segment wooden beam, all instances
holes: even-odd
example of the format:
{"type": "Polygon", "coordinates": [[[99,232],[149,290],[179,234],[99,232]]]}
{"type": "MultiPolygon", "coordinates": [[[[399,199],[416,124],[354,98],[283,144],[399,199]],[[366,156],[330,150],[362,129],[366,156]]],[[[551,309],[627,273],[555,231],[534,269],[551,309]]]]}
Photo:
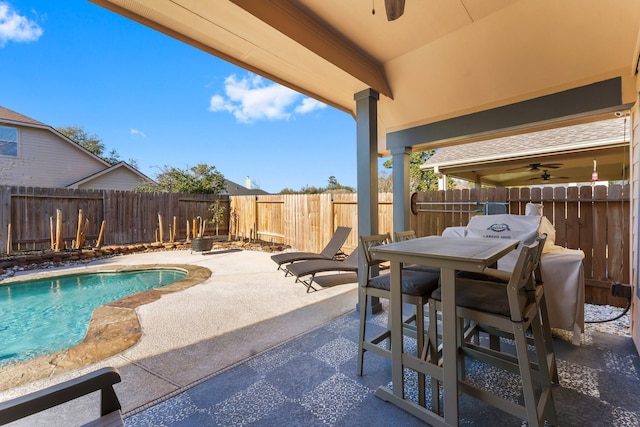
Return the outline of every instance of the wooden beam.
{"type": "Polygon", "coordinates": [[[351,75],[378,92],[392,99],[393,95],[381,65],[358,49],[347,43],[337,34],[331,31],[327,25],[318,21],[287,0],[231,0],[232,2],[290,38],[351,75]]]}
{"type": "Polygon", "coordinates": [[[622,77],[617,77],[587,85],[495,108],[398,131],[387,134],[387,148],[390,150],[394,148],[446,141],[461,141],[479,135],[489,135],[510,130],[529,127],[533,125],[578,118],[603,113],[629,109],[631,105],[623,104],[622,93],[622,77]]]}

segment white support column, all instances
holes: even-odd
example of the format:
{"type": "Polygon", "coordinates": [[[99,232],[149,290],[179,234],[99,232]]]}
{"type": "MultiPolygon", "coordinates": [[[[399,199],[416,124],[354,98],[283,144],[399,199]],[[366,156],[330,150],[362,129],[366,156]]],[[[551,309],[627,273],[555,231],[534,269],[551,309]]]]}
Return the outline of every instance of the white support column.
{"type": "MultiPolygon", "coordinates": [[[[378,233],[378,182],[377,159],[377,103],[379,99],[379,93],[371,88],[354,94],[356,103],[357,157],[358,226],[357,231],[358,235],[372,235],[378,233]]],[[[365,268],[364,258],[361,252],[359,262],[358,286],[365,286],[368,273],[365,268]]],[[[379,298],[372,298],[371,311],[376,312],[381,309],[379,298]]],[[[361,305],[359,300],[358,309],[361,305]]]]}
{"type": "Polygon", "coordinates": [[[434,166],[434,174],[436,175],[438,182],[438,190],[443,191],[443,190],[447,190],[447,183],[448,179],[446,174],[440,172],[438,165],[434,166]]]}

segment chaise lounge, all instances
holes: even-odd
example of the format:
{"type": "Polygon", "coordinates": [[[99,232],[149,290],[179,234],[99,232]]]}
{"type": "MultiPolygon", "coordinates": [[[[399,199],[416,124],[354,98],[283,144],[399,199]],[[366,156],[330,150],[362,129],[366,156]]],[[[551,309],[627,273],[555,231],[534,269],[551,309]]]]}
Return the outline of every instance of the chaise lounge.
{"type": "Polygon", "coordinates": [[[303,282],[307,287],[307,291],[318,290],[312,286],[314,282],[321,286],[325,287],[348,283],[352,283],[357,281],[358,260],[358,247],[348,256],[344,260],[324,259],[316,259],[292,263],[287,266],[288,273],[296,276],[296,282],[303,282]],[[315,276],[318,273],[322,273],[325,272],[344,272],[337,274],[315,276]],[[311,277],[305,278],[307,276],[311,277]]]}
{"type": "Polygon", "coordinates": [[[352,228],[339,226],[332,237],[323,250],[319,253],[298,251],[286,252],[274,255],[271,256],[271,259],[278,264],[278,269],[285,271],[285,275],[289,275],[286,265],[299,261],[316,259],[325,260],[329,260],[333,259],[337,256],[343,254],[340,250],[347,238],[352,228]]]}

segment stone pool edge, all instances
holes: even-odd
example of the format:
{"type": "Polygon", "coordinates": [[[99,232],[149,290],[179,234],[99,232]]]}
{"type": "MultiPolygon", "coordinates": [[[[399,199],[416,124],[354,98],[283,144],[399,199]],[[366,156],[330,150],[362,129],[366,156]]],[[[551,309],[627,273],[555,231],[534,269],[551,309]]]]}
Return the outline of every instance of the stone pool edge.
{"type": "Polygon", "coordinates": [[[0,392],[37,380],[49,377],[94,363],[117,354],[129,348],[139,341],[142,335],[141,327],[135,308],[157,300],[163,295],[184,290],[203,282],[211,276],[211,270],[205,267],[182,264],[143,264],[126,266],[121,265],[92,267],[70,271],[54,271],[22,276],[12,281],[22,281],[38,278],[58,277],[72,275],[111,272],[122,272],[155,269],[180,270],[187,273],[187,277],[164,287],[136,293],[98,307],[93,311],[86,336],[82,342],[71,348],[0,368],[0,392]]]}

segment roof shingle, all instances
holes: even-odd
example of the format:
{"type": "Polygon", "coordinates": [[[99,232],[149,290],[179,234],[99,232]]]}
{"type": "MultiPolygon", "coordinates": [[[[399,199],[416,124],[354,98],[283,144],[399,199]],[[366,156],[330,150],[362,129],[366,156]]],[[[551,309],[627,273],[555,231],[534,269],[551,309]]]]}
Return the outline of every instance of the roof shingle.
{"type": "Polygon", "coordinates": [[[1,106],[0,107],[0,121],[5,120],[7,121],[18,122],[35,125],[44,126],[48,126],[41,122],[1,106]]]}
{"type": "Polygon", "coordinates": [[[629,129],[624,127],[624,118],[615,118],[617,119],[606,120],[553,129],[518,135],[440,148],[424,163],[425,165],[446,163],[459,161],[464,162],[486,157],[488,155],[495,157],[506,158],[513,157],[533,149],[539,150],[546,148],[558,149],[564,146],[573,146],[577,144],[596,141],[615,140],[622,141],[623,137],[629,138],[629,129]]]}

